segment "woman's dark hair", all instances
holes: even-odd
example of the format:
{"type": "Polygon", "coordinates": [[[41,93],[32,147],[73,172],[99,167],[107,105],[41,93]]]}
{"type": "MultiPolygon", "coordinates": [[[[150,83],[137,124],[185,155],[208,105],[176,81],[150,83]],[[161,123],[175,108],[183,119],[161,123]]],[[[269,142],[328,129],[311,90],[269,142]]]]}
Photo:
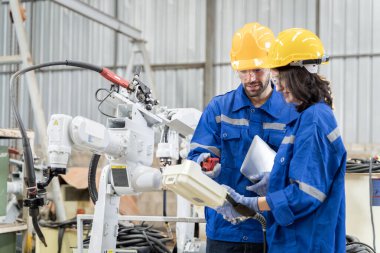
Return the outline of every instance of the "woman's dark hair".
{"type": "Polygon", "coordinates": [[[332,94],[330,87],[330,82],[324,79],[319,75],[308,72],[308,70],[303,67],[293,67],[287,66],[278,68],[280,82],[285,81],[287,88],[292,94],[295,98],[301,102],[300,104],[296,106],[297,111],[300,112],[306,109],[310,106],[316,103],[323,101],[332,108],[333,101],[332,94]]]}

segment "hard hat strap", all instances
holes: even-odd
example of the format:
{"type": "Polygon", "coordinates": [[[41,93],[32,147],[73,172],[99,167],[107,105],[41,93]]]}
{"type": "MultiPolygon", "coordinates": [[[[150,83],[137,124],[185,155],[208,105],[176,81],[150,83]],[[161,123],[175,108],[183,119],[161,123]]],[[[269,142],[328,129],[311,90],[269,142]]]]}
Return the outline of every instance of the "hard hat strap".
{"type": "Polygon", "coordinates": [[[305,65],[309,65],[318,64],[318,65],[329,61],[329,56],[325,55],[323,57],[319,59],[315,59],[303,60],[292,62],[288,65],[293,66],[297,66],[301,67],[305,65]]]}

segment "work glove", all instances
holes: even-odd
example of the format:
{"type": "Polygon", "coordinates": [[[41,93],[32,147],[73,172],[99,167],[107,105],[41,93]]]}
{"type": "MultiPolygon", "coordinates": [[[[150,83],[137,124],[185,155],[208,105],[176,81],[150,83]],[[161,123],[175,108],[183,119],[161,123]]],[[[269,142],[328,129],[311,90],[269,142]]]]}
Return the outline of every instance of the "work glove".
{"type": "Polygon", "coordinates": [[[249,191],[252,191],[256,193],[261,196],[266,196],[267,192],[270,174],[270,172],[264,172],[257,175],[252,176],[248,179],[255,184],[248,186],[245,188],[249,191]]]}
{"type": "MultiPolygon", "coordinates": [[[[233,224],[236,224],[248,218],[246,217],[245,217],[239,213],[235,210],[231,203],[230,203],[226,200],[223,205],[216,208],[217,213],[222,214],[223,218],[229,221],[233,224]]],[[[246,206],[250,209],[255,210],[253,211],[259,212],[258,203],[258,197],[245,197],[241,195],[234,190],[230,187],[225,185],[223,185],[227,190],[229,195],[233,198],[236,202],[246,206]]]]}
{"type": "MultiPolygon", "coordinates": [[[[221,165],[222,164],[218,163],[214,166],[213,170],[209,171],[203,171],[202,169],[202,172],[211,178],[215,179],[214,178],[218,177],[221,171],[221,165]]],[[[202,153],[198,156],[197,161],[197,162],[199,165],[208,158],[210,157],[210,153],[202,153]]]]}

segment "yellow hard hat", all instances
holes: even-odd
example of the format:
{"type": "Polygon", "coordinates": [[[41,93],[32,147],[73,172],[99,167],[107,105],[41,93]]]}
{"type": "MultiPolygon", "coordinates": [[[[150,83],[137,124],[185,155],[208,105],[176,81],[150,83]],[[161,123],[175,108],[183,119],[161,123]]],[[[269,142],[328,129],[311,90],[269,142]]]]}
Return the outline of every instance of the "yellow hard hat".
{"type": "Polygon", "coordinates": [[[303,66],[311,64],[319,64],[328,62],[329,58],[325,53],[324,47],[321,41],[317,35],[310,31],[306,29],[300,28],[292,28],[283,31],[280,33],[270,49],[269,54],[270,62],[268,67],[273,68],[280,67],[289,65],[292,66],[303,66]]]}
{"type": "Polygon", "coordinates": [[[230,54],[231,65],[234,70],[245,70],[261,68],[266,68],[267,60],[269,49],[271,45],[274,41],[275,37],[272,31],[267,27],[261,25],[261,24],[255,22],[246,24],[234,34],[230,54]]]}

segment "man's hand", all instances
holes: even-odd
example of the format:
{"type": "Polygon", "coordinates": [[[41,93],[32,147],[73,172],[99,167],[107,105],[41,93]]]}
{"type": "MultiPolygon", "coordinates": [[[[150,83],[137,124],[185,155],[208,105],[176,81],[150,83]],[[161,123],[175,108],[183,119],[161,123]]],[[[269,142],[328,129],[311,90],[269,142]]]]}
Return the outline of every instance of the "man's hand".
{"type": "Polygon", "coordinates": [[[202,163],[206,161],[206,160],[210,158],[210,153],[201,153],[198,158],[197,161],[197,163],[201,165],[203,173],[210,177],[210,178],[214,178],[218,177],[221,171],[221,167],[220,163],[216,163],[214,167],[210,170],[203,170],[202,163]]]}
{"type": "Polygon", "coordinates": [[[261,196],[266,196],[267,192],[270,174],[270,172],[264,172],[260,174],[259,175],[250,177],[249,180],[252,182],[256,182],[251,186],[247,186],[246,189],[254,192],[261,196]]]}
{"type": "MultiPolygon", "coordinates": [[[[220,206],[215,209],[219,214],[223,215],[223,218],[229,221],[234,224],[235,224],[241,221],[245,220],[245,217],[236,211],[232,205],[226,200],[222,206],[220,206]]],[[[225,185],[223,185],[227,190],[232,199],[233,199],[238,203],[242,205],[246,206],[250,209],[255,210],[253,211],[259,212],[258,203],[258,198],[256,197],[245,197],[241,195],[234,190],[230,187],[225,185]]]]}

